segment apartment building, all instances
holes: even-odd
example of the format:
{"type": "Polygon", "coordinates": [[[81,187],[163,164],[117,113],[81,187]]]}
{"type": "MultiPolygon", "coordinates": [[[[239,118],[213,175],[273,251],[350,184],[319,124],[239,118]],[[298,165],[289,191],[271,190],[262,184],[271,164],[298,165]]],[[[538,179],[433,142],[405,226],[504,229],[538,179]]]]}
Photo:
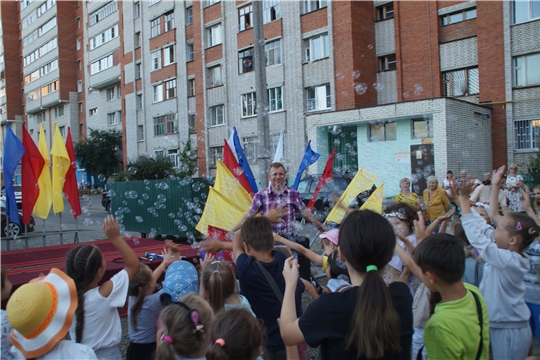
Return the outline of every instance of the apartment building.
{"type": "Polygon", "coordinates": [[[27,0],[23,2],[1,2],[3,43],[6,47],[6,21],[18,21],[21,77],[19,81],[25,96],[16,103],[16,90],[11,97],[5,84],[18,83],[6,76],[2,83],[14,105],[0,97],[0,105],[15,109],[37,139],[39,124],[71,126],[75,139],[86,136],[88,128],[117,129],[123,131],[123,164],[139,155],[168,156],[179,166],[177,155],[189,139],[197,149],[199,176],[214,174],[216,159],[222,156],[223,144],[235,126],[255,174],[259,173],[260,156],[272,156],[281,130],[285,134],[285,161],[289,171],[295,173],[309,139],[322,159],[309,170],[314,173],[321,172],[328,154],[336,147],[335,170],[352,172],[361,167],[380,176],[389,194],[398,192],[398,179],[410,175],[420,191],[427,175],[435,173],[442,181],[447,169],[479,174],[502,164],[516,163],[523,169],[540,136],[540,20],[540,2],[532,0],[506,1],[290,1],[268,0],[262,1],[268,103],[262,111],[268,112],[272,146],[261,153],[258,144],[263,140],[257,129],[253,21],[253,4],[249,1],[53,1],[27,0]],[[6,7],[18,15],[5,17],[6,7]]]}

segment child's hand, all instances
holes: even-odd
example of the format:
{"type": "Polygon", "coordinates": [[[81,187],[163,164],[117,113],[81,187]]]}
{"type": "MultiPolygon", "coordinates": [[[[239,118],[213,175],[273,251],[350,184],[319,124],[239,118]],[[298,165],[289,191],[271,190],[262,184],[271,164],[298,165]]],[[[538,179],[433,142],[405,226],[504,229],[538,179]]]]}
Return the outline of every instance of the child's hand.
{"type": "Polygon", "coordinates": [[[163,263],[165,267],[167,267],[174,262],[173,254],[170,248],[164,247],[163,250],[162,254],[163,256],[163,263]]]}
{"type": "Polygon", "coordinates": [[[417,241],[418,242],[422,241],[427,236],[425,233],[425,222],[423,216],[422,211],[418,211],[417,213],[419,219],[413,221],[415,229],[415,233],[417,241]]]}
{"type": "Polygon", "coordinates": [[[520,199],[519,197],[520,202],[525,210],[531,209],[530,196],[530,191],[529,189],[525,184],[522,189],[521,187],[519,190],[520,194],[520,199]]]}
{"type": "Polygon", "coordinates": [[[495,170],[493,170],[492,179],[492,184],[497,187],[499,187],[506,169],[505,165],[504,165],[495,170]]]}
{"type": "Polygon", "coordinates": [[[173,256],[179,253],[178,246],[179,245],[173,242],[173,241],[169,239],[165,239],[164,242],[165,244],[169,249],[172,252],[173,256]]]}
{"type": "Polygon", "coordinates": [[[103,227],[103,231],[107,237],[108,239],[112,241],[117,239],[120,238],[120,230],[118,220],[111,215],[108,215],[104,220],[103,227]]]}
{"type": "Polygon", "coordinates": [[[465,199],[469,200],[468,199],[471,193],[473,192],[476,185],[474,182],[470,181],[465,185],[464,185],[459,188],[460,192],[459,193],[459,197],[465,199]]]}
{"type": "Polygon", "coordinates": [[[292,286],[296,287],[299,275],[298,268],[298,262],[294,257],[290,257],[286,259],[286,260],[283,271],[283,276],[285,280],[286,286],[292,286]]]}
{"type": "Polygon", "coordinates": [[[270,221],[272,223],[284,223],[283,217],[287,215],[287,211],[284,207],[284,205],[277,205],[276,203],[272,203],[269,210],[265,215],[270,221]]]}
{"type": "Polygon", "coordinates": [[[208,255],[209,252],[210,253],[216,253],[222,250],[222,242],[220,241],[209,238],[209,239],[200,243],[200,247],[204,249],[208,255]]]}
{"type": "Polygon", "coordinates": [[[205,266],[208,264],[209,264],[215,260],[215,256],[210,253],[206,252],[204,260],[199,259],[199,262],[202,270],[204,270],[205,266]]]}
{"type": "Polygon", "coordinates": [[[454,215],[456,211],[456,207],[454,207],[444,215],[437,218],[442,222],[445,221],[448,221],[454,215]]]}

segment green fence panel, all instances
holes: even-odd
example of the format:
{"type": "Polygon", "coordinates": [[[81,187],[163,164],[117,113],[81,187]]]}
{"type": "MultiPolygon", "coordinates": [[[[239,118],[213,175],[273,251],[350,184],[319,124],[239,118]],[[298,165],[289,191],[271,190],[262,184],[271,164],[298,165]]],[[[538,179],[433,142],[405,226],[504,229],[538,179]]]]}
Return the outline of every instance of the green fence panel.
{"type": "Polygon", "coordinates": [[[140,232],[143,236],[147,235],[151,237],[158,235],[171,235],[186,239],[190,242],[203,236],[195,228],[204,209],[208,192],[208,188],[211,184],[207,178],[187,178],[181,179],[146,180],[142,181],[116,182],[111,185],[111,211],[121,222],[121,231],[127,231],[140,232]]]}

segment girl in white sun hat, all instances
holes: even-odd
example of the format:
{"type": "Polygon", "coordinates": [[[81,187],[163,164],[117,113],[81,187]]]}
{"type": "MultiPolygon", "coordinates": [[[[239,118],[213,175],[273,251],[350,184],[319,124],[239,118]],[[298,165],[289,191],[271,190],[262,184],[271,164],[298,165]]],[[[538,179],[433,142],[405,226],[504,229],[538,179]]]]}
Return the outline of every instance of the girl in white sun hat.
{"type": "Polygon", "coordinates": [[[6,307],[6,316],[13,329],[10,334],[10,341],[14,346],[11,351],[16,359],[75,359],[84,360],[97,358],[94,352],[90,347],[67,340],[63,340],[69,330],[77,304],[77,292],[73,280],[60,270],[53,268],[47,276],[33,280],[29,283],[21,286],[13,293],[6,307]]]}

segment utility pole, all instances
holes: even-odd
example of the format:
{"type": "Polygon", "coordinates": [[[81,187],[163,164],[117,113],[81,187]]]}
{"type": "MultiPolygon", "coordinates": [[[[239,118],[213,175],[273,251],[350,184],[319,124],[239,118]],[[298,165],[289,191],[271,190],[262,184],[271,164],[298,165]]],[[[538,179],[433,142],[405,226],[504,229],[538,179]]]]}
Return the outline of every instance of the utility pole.
{"type": "Polygon", "coordinates": [[[267,169],[270,163],[270,135],[268,111],[267,86],[266,77],[266,63],[264,49],[265,44],[263,24],[262,0],[253,1],[253,9],[254,56],[253,63],[255,71],[256,85],[257,128],[261,139],[258,145],[258,159],[260,163],[259,170],[260,168],[259,177],[262,189],[268,187],[267,173],[267,169]]]}

